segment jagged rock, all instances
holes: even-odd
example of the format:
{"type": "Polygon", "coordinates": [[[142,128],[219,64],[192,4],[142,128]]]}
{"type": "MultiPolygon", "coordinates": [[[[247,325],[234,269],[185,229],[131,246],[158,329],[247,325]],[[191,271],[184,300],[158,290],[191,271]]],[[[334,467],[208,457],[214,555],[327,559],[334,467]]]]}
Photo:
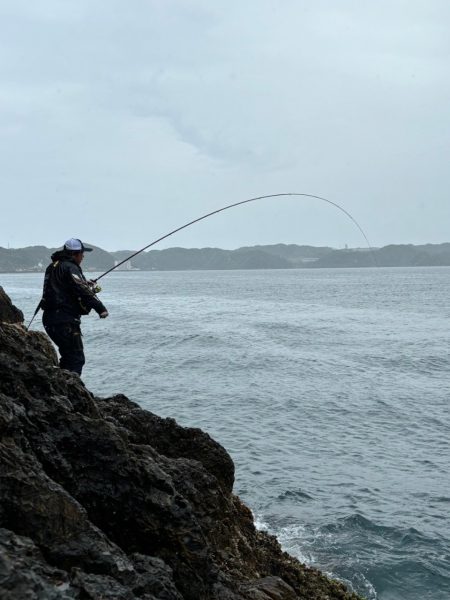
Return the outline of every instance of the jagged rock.
{"type": "Polygon", "coordinates": [[[24,319],[23,313],[13,305],[10,299],[4,291],[0,285],[0,322],[17,323],[22,323],[24,319]]]}
{"type": "Polygon", "coordinates": [[[46,562],[40,551],[30,538],[19,536],[6,529],[0,529],[0,600],[22,599],[63,600],[77,598],[79,594],[70,586],[68,574],[64,571],[51,566],[46,562]]]}
{"type": "Polygon", "coordinates": [[[0,600],[54,599],[230,600],[357,599],[340,585],[282,552],[275,538],[256,530],[250,510],[232,492],[235,468],[225,449],[199,429],[182,428],[172,419],[162,419],[122,396],[95,398],[85,387],[79,377],[56,367],[56,357],[51,344],[44,335],[25,331],[20,325],[3,322],[0,326],[0,529],[0,600]]]}

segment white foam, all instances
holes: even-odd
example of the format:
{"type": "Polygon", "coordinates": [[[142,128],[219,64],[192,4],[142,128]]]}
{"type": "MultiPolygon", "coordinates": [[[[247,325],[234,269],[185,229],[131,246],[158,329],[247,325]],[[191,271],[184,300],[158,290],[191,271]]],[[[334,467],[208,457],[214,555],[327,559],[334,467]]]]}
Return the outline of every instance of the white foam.
{"type": "Polygon", "coordinates": [[[314,564],[316,561],[315,557],[304,549],[302,542],[305,538],[306,527],[301,524],[287,526],[276,530],[272,529],[268,523],[266,522],[261,514],[254,514],[255,525],[258,530],[263,531],[275,536],[278,540],[283,550],[287,552],[296,558],[301,562],[309,566],[314,564]]]}

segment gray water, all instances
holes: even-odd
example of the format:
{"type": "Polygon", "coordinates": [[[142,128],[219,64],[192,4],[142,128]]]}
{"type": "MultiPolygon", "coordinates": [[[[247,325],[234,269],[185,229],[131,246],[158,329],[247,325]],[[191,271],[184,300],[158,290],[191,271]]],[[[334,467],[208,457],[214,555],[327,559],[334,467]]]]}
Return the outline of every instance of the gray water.
{"type": "MultiPolygon", "coordinates": [[[[227,448],[236,464],[236,491],[253,510],[259,526],[277,535],[286,551],[342,580],[371,600],[448,600],[450,596],[450,480],[449,353],[448,342],[450,283],[450,268],[392,269],[115,273],[104,279],[103,301],[110,310],[110,318],[103,322],[93,316],[83,319],[87,363],[83,377],[88,387],[101,396],[122,392],[159,415],[175,417],[180,424],[202,427],[227,448]]],[[[0,275],[0,283],[29,317],[39,299],[42,275],[0,275]]]]}

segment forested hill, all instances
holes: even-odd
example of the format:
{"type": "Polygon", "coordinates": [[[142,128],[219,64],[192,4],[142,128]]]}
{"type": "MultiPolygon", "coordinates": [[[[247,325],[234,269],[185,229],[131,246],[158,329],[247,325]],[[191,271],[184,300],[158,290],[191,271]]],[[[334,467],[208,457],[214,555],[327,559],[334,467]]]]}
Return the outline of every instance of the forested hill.
{"type": "MultiPolygon", "coordinates": [[[[450,243],[418,245],[391,245],[375,249],[371,252],[367,249],[335,249],[328,247],[318,247],[282,244],[262,246],[244,247],[234,250],[226,250],[215,248],[190,249],[182,248],[171,248],[163,250],[152,250],[141,254],[125,264],[121,269],[134,270],[208,270],[251,269],[329,268],[384,266],[450,266],[450,243]]],[[[40,272],[44,271],[55,248],[50,249],[43,246],[33,246],[19,249],[8,249],[0,247],[0,272],[40,272]]],[[[131,254],[132,250],[109,252],[95,246],[95,251],[85,255],[83,267],[87,271],[100,271],[108,269],[131,254]]]]}

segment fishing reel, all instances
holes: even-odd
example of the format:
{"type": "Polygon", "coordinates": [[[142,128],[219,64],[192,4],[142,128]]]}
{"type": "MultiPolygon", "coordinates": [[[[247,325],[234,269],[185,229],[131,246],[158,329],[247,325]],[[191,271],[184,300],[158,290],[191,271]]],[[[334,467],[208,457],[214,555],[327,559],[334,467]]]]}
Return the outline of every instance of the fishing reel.
{"type": "Polygon", "coordinates": [[[88,283],[89,286],[92,292],[92,293],[97,294],[101,292],[102,291],[102,287],[94,280],[89,280],[88,283]]]}

